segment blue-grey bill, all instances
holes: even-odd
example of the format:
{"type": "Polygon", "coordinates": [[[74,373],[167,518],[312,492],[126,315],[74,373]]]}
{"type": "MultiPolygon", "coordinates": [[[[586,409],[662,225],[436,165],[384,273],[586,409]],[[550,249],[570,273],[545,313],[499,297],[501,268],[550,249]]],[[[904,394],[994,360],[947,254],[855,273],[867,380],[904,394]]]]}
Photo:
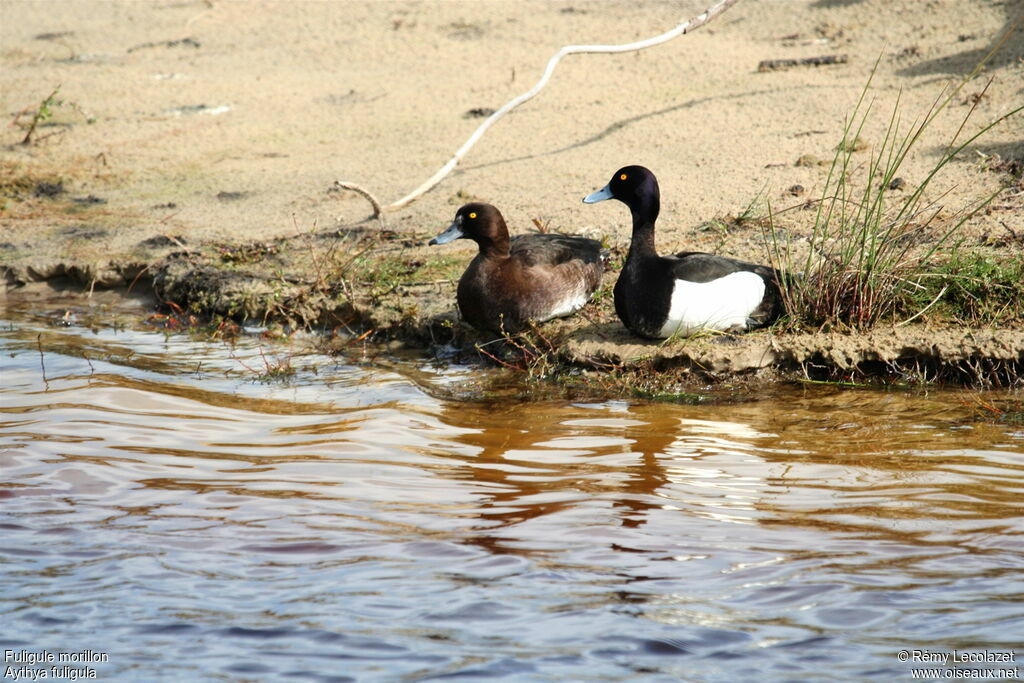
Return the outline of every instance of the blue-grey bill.
{"type": "Polygon", "coordinates": [[[457,223],[453,222],[445,231],[429,241],[429,245],[445,244],[465,236],[461,228],[457,223]]]}
{"type": "Polygon", "coordinates": [[[605,187],[588,195],[582,199],[584,203],[594,203],[605,200],[612,199],[613,195],[609,185],[606,185],[605,187]]]}

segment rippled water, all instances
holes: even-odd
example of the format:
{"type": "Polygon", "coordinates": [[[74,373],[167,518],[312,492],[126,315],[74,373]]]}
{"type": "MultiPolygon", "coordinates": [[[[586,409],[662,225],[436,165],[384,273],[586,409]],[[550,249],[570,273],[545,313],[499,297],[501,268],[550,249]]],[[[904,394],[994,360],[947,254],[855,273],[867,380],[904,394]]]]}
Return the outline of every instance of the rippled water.
{"type": "MultiPolygon", "coordinates": [[[[959,392],[908,393],[793,386],[738,404],[681,405],[627,400],[596,402],[451,399],[481,379],[481,370],[411,359],[302,356],[290,382],[258,383],[249,371],[278,359],[283,349],[249,335],[233,346],[138,328],[90,327],[81,310],[60,324],[36,304],[8,305],[0,334],[3,392],[0,407],[0,649],[41,653],[85,652],[100,680],[427,680],[437,678],[529,680],[909,680],[915,663],[900,661],[899,651],[1012,652],[1024,658],[1024,424],[977,421],[959,392]]],[[[1006,668],[1015,664],[957,664],[962,667],[1006,668]]]]}

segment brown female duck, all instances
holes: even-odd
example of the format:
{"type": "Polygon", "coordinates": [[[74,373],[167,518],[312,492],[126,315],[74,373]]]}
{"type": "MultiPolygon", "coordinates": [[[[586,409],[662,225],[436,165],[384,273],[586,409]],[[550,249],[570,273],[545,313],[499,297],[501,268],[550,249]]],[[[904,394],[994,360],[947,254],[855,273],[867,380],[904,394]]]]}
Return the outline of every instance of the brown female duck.
{"type": "Polygon", "coordinates": [[[557,234],[529,234],[510,237],[502,214],[491,204],[469,203],[459,209],[452,224],[442,233],[430,241],[430,245],[447,243],[460,238],[471,239],[479,245],[479,252],[471,262],[459,281],[457,292],[458,307],[464,319],[477,328],[485,331],[515,333],[532,321],[540,322],[569,315],[583,307],[600,283],[606,255],[598,241],[582,237],[557,234]]]}

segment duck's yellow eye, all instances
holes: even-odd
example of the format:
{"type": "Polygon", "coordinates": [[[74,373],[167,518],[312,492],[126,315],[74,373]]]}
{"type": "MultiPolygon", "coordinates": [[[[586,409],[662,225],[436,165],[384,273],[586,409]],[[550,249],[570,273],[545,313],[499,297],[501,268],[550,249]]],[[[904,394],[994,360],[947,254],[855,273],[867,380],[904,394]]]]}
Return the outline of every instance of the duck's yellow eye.
{"type": "Polygon", "coordinates": [[[627,174],[623,173],[619,175],[620,180],[624,181],[628,178],[627,174]]]}
{"type": "Polygon", "coordinates": [[[468,214],[469,219],[473,219],[477,218],[477,214],[474,212],[472,212],[468,214]]]}

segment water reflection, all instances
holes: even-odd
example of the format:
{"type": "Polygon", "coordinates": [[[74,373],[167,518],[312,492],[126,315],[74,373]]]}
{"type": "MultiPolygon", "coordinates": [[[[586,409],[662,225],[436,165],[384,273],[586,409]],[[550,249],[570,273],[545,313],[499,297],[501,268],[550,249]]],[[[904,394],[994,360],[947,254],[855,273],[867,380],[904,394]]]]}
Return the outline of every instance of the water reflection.
{"type": "Polygon", "coordinates": [[[477,380],[480,371],[395,358],[369,365],[309,353],[297,358],[298,374],[289,384],[254,382],[241,363],[259,359],[259,339],[245,338],[232,348],[146,330],[48,326],[52,317],[9,308],[1,334],[4,391],[0,405],[0,582],[1,648],[107,651],[100,676],[128,680],[190,677],[409,680],[437,678],[724,680],[819,676],[824,669],[841,678],[906,678],[910,668],[894,657],[902,647],[1011,649],[1020,619],[1024,433],[1016,426],[975,422],[955,394],[846,391],[829,388],[775,388],[745,403],[689,406],[633,401],[460,401],[438,398],[477,380]]]}

